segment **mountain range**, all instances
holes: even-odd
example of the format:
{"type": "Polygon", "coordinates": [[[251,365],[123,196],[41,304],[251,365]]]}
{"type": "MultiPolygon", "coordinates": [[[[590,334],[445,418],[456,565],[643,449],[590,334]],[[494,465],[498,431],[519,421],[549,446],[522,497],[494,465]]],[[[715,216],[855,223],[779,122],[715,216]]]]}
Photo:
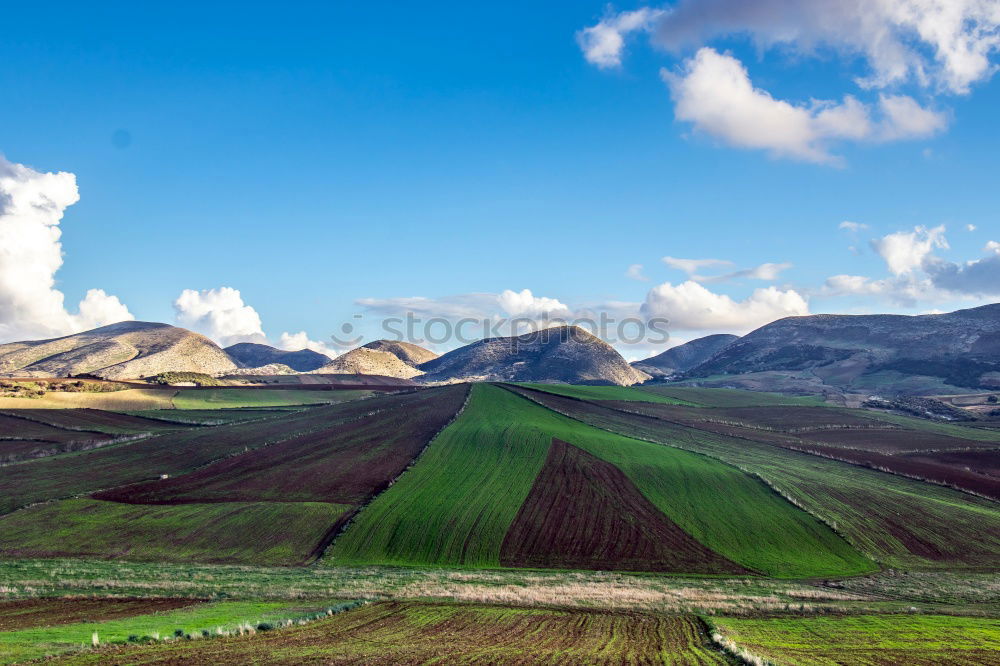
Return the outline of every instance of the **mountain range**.
{"type": "Polygon", "coordinates": [[[152,322],[123,322],[55,339],[0,344],[0,375],[24,377],[94,376],[107,379],[141,379],[165,372],[199,372],[212,375],[304,373],[381,375],[432,384],[466,381],[508,381],[630,385],[652,380],[806,393],[890,393],[929,394],[954,392],[958,389],[1000,389],[1000,303],[948,313],[913,316],[889,315],[813,315],[781,319],[742,336],[714,335],[700,338],[629,365],[611,345],[578,327],[561,326],[519,336],[487,338],[440,355],[409,342],[377,340],[333,358],[311,350],[287,351],[256,343],[239,343],[223,349],[204,336],[178,327],[152,322]]]}

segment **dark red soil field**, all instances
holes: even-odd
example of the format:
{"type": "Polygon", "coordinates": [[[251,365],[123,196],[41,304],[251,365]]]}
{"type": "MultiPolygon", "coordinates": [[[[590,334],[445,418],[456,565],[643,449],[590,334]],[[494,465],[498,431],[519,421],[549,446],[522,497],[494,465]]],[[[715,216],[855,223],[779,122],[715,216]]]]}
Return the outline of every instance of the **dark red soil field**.
{"type": "Polygon", "coordinates": [[[130,434],[144,432],[158,432],[176,429],[183,426],[159,420],[89,408],[79,408],[77,409],[30,409],[18,410],[17,415],[61,428],[81,430],[90,430],[115,434],[130,434]]]}
{"type": "MultiPolygon", "coordinates": [[[[110,436],[104,433],[95,431],[71,430],[51,425],[34,416],[21,417],[0,413],[0,438],[32,440],[58,443],[76,441],[89,441],[110,440],[110,436]]],[[[38,411],[50,411],[48,410],[34,410],[38,411]]]]}
{"type": "Polygon", "coordinates": [[[451,419],[464,403],[468,390],[467,385],[455,385],[394,396],[358,401],[353,407],[357,418],[272,444],[257,450],[231,457],[178,477],[117,488],[96,494],[97,499],[140,504],[169,504],[203,502],[262,501],[312,501],[354,504],[363,502],[386,487],[451,419]]]}
{"type": "Polygon", "coordinates": [[[138,599],[125,598],[113,599],[74,598],[72,599],[34,599],[7,601],[0,601],[0,631],[10,631],[35,627],[45,627],[85,622],[104,621],[178,609],[202,602],[191,599],[166,599],[160,598],[138,599]]]}
{"type": "Polygon", "coordinates": [[[691,537],[654,506],[617,467],[561,440],[553,439],[546,462],[503,542],[499,561],[505,566],[520,567],[747,574],[748,570],[714,552],[691,537]]]}
{"type": "MultiPolygon", "coordinates": [[[[971,471],[962,466],[953,465],[927,458],[884,454],[861,450],[813,445],[803,445],[802,450],[815,454],[912,478],[949,486],[994,499],[1000,499],[1000,478],[971,471]]],[[[993,459],[1000,458],[1000,454],[992,452],[993,459]]]]}
{"type": "Polygon", "coordinates": [[[313,408],[262,421],[213,427],[182,428],[131,443],[86,451],[72,456],[62,456],[6,467],[0,475],[0,515],[34,502],[72,496],[156,478],[164,474],[172,476],[191,471],[208,464],[278,442],[325,430],[375,411],[391,409],[398,396],[386,396],[313,408]]]}
{"type": "Polygon", "coordinates": [[[912,460],[942,464],[961,469],[965,469],[983,475],[1000,479],[1000,448],[990,450],[924,452],[905,455],[905,457],[912,460]]]}
{"type": "Polygon", "coordinates": [[[800,435],[803,440],[832,447],[864,449],[869,451],[893,454],[900,452],[975,449],[988,449],[997,447],[996,442],[983,442],[952,437],[924,431],[896,429],[879,429],[875,430],[819,430],[800,435]]]}

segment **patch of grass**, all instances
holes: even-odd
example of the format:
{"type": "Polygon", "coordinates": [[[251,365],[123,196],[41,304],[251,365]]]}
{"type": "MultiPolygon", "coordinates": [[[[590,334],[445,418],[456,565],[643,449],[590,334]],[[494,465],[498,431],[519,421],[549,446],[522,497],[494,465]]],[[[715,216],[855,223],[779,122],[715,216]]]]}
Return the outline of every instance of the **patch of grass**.
{"type": "Polygon", "coordinates": [[[645,390],[635,387],[574,385],[556,384],[520,383],[515,385],[565,396],[586,400],[610,400],[648,402],[666,404],[697,406],[695,403],[645,390]]]}
{"type": "Polygon", "coordinates": [[[939,615],[863,615],[824,617],[752,619],[736,618],[716,618],[714,624],[723,636],[753,654],[778,663],[800,664],[804,666],[833,666],[837,664],[898,664],[919,665],[954,664],[1000,664],[1000,619],[957,617],[939,615]]]}
{"type": "Polygon", "coordinates": [[[136,560],[181,562],[192,561],[265,565],[293,565],[307,562],[327,532],[350,507],[343,505],[315,502],[229,503],[165,505],[136,505],[85,499],[76,499],[37,505],[0,518],[0,557],[100,557],[136,560]]]}
{"type": "Polygon", "coordinates": [[[372,395],[370,391],[354,390],[334,390],[328,391],[281,389],[239,388],[201,389],[186,389],[181,388],[173,399],[173,406],[177,409],[208,409],[282,406],[340,403],[372,395]]]}
{"type": "Polygon", "coordinates": [[[543,465],[552,437],[566,441],[618,467],[659,510],[697,540],[731,560],[755,570],[778,576],[833,576],[870,572],[874,567],[829,528],[775,494],[761,482],[732,467],[670,447],[617,436],[576,422],[493,385],[474,385],[470,403],[460,417],[437,438],[416,465],[358,515],[351,527],[335,543],[328,558],[331,563],[441,564],[498,567],[502,541],[543,465]]]}
{"type": "Polygon", "coordinates": [[[214,634],[217,630],[232,631],[245,624],[256,625],[262,622],[276,622],[308,616],[323,609],[314,605],[292,604],[288,602],[253,601],[225,601],[212,603],[197,604],[173,611],[105,621],[87,622],[49,627],[37,627],[0,633],[0,663],[12,663],[90,648],[95,634],[99,643],[126,642],[130,636],[158,638],[172,637],[179,628],[183,635],[201,635],[202,629],[214,634]]]}
{"type": "Polygon", "coordinates": [[[662,398],[675,400],[679,404],[685,404],[706,407],[810,406],[822,406],[826,404],[820,397],[800,397],[764,392],[737,389],[707,388],[665,385],[638,386],[635,390],[649,393],[662,398]]]}

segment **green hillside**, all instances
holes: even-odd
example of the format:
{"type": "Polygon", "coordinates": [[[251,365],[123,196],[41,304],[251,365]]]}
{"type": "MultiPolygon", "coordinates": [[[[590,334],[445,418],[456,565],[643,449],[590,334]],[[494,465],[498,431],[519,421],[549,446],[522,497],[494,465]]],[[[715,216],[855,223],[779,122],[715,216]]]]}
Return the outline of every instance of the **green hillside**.
{"type": "Polygon", "coordinates": [[[773,493],[767,486],[734,468],[702,456],[601,431],[542,408],[497,386],[475,385],[470,402],[458,420],[441,433],[415,466],[363,511],[332,548],[326,561],[331,564],[363,563],[501,566],[501,546],[545,461],[554,436],[618,467],[649,501],[690,535],[722,556],[753,570],[778,576],[845,575],[871,570],[873,566],[826,526],[773,493]]]}

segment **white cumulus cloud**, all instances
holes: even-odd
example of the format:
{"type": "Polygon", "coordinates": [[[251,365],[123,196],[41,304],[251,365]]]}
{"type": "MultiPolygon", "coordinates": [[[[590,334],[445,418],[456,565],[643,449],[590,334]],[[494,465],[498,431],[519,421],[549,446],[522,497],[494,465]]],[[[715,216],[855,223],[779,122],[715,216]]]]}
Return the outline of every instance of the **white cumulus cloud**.
{"type": "Polygon", "coordinates": [[[202,290],[184,289],[174,303],[177,324],[205,335],[225,347],[240,342],[267,343],[262,328],[261,318],[254,308],[244,303],[240,291],[230,287],[202,290]]]}
{"type": "Polygon", "coordinates": [[[90,289],[80,303],[76,314],[68,312],[64,304],[64,294],[55,288],[55,275],[63,263],[60,224],[66,209],[79,200],[75,176],[68,172],[46,173],[0,158],[0,341],[59,336],[134,318],[116,296],[110,296],[100,289],[90,289]]]}
{"type": "Polygon", "coordinates": [[[677,285],[665,283],[650,290],[642,307],[642,313],[648,317],[662,317],[669,320],[671,330],[722,331],[744,333],[783,317],[809,314],[809,307],[805,298],[795,290],[770,287],[757,289],[745,300],[736,300],[727,295],[713,292],[701,284],[690,280],[677,285]]]}
{"type": "Polygon", "coordinates": [[[661,76],[670,89],[675,105],[675,119],[692,124],[696,129],[735,147],[766,150],[773,156],[824,164],[840,164],[842,159],[832,154],[828,148],[834,141],[889,141],[925,137],[943,129],[947,123],[944,115],[923,108],[912,98],[901,95],[880,95],[876,120],[872,108],[848,94],[840,102],[813,100],[803,104],[796,104],[773,97],[770,93],[754,86],[744,65],[732,55],[720,53],[709,47],[703,47],[676,72],[661,70],[661,76]]]}
{"type": "Polygon", "coordinates": [[[304,330],[296,333],[283,332],[280,336],[278,346],[280,349],[288,351],[298,351],[306,349],[319,353],[324,354],[332,358],[337,356],[338,352],[329,345],[321,341],[312,340],[304,330]]]}
{"type": "Polygon", "coordinates": [[[661,259],[668,267],[685,272],[690,275],[692,275],[705,268],[732,266],[732,262],[726,260],[716,259],[688,259],[666,256],[661,259]]]}
{"type": "Polygon", "coordinates": [[[665,15],[666,11],[647,8],[642,8],[637,10],[624,12],[604,18],[595,25],[580,30],[575,37],[587,61],[600,68],[612,68],[620,66],[625,43],[624,37],[632,32],[648,30],[655,20],[665,15]]]}
{"type": "Polygon", "coordinates": [[[498,296],[498,302],[500,306],[508,315],[516,317],[538,317],[564,315],[569,313],[569,309],[566,305],[555,299],[547,297],[535,297],[528,288],[521,291],[505,290],[498,296]]]}
{"type": "Polygon", "coordinates": [[[898,275],[909,273],[924,266],[925,262],[935,249],[949,247],[944,234],[946,229],[943,225],[931,229],[921,226],[917,226],[911,231],[904,231],[893,233],[876,240],[872,241],[872,247],[884,260],[891,273],[898,275]]]}

